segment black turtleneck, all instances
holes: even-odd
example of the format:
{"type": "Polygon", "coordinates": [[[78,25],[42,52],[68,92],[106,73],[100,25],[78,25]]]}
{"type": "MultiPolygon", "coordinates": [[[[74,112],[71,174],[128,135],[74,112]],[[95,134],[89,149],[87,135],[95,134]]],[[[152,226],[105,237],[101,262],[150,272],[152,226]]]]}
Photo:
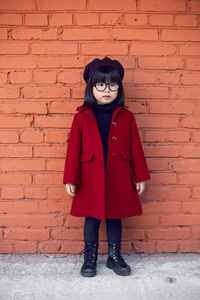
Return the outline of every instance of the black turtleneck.
{"type": "Polygon", "coordinates": [[[108,147],[108,142],[110,126],[113,113],[115,109],[119,106],[118,101],[119,103],[118,99],[116,99],[110,103],[106,104],[98,104],[97,101],[93,109],[92,110],[96,118],[99,130],[101,136],[103,149],[104,155],[104,166],[106,166],[107,153],[108,147]]]}

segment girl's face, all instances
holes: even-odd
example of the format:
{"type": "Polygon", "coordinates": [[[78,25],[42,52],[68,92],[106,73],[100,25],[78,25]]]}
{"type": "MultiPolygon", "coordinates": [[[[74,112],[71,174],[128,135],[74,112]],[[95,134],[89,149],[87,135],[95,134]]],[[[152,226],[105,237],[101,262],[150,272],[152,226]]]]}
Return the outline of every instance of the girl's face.
{"type": "MultiPolygon", "coordinates": [[[[105,83],[103,82],[99,82],[94,86],[93,87],[93,94],[98,104],[107,104],[112,102],[116,99],[118,94],[117,83],[113,83],[111,82],[111,89],[112,89],[111,91],[107,85],[106,87],[106,89],[102,91],[100,91],[104,88],[102,88],[105,83]]],[[[107,84],[111,81],[107,81],[106,81],[107,84]]]]}

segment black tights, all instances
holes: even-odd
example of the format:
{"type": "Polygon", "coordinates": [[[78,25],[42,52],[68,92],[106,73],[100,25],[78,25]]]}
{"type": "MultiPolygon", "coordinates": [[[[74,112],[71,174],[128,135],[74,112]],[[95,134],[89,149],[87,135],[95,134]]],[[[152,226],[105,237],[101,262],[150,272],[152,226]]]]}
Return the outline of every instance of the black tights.
{"type": "MultiPolygon", "coordinates": [[[[99,227],[101,222],[102,221],[93,217],[87,217],[85,218],[84,231],[84,241],[88,243],[94,243],[98,242],[99,238],[99,227]]],[[[110,242],[120,242],[121,240],[122,230],[122,226],[121,219],[105,219],[106,221],[107,237],[107,241],[110,242]]]]}

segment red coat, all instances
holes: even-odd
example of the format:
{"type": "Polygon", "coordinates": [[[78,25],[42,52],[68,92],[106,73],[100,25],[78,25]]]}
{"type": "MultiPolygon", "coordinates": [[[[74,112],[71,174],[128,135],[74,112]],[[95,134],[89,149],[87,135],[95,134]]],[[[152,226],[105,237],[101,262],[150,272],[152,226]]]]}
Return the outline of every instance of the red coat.
{"type": "Polygon", "coordinates": [[[115,109],[112,116],[109,135],[107,161],[106,162],[106,169],[104,172],[104,159],[102,142],[95,116],[91,109],[80,106],[76,108],[78,112],[74,115],[69,138],[65,162],[63,181],[64,184],[69,183],[76,184],[75,188],[75,192],[70,213],[75,216],[82,217],[94,217],[98,219],[113,218],[123,218],[142,214],[142,207],[135,186],[134,182],[140,182],[150,179],[150,177],[140,139],[135,119],[131,111],[127,110],[128,106],[124,108],[120,106],[115,109]]]}

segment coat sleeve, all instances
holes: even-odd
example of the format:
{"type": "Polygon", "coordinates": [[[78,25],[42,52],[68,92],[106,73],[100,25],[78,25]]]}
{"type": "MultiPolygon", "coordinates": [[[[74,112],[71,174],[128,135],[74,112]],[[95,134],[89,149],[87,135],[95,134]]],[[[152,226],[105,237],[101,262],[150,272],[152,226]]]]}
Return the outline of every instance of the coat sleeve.
{"type": "Polygon", "coordinates": [[[75,114],[73,118],[71,129],[69,135],[68,143],[65,161],[64,171],[63,180],[63,184],[69,183],[76,184],[80,184],[80,158],[81,138],[81,134],[77,119],[77,114],[75,114]]]}
{"type": "Polygon", "coordinates": [[[135,119],[135,118],[131,112],[131,149],[132,165],[133,173],[135,182],[139,182],[143,181],[148,180],[150,179],[150,175],[148,169],[144,154],[140,138],[139,133],[135,119]]]}

